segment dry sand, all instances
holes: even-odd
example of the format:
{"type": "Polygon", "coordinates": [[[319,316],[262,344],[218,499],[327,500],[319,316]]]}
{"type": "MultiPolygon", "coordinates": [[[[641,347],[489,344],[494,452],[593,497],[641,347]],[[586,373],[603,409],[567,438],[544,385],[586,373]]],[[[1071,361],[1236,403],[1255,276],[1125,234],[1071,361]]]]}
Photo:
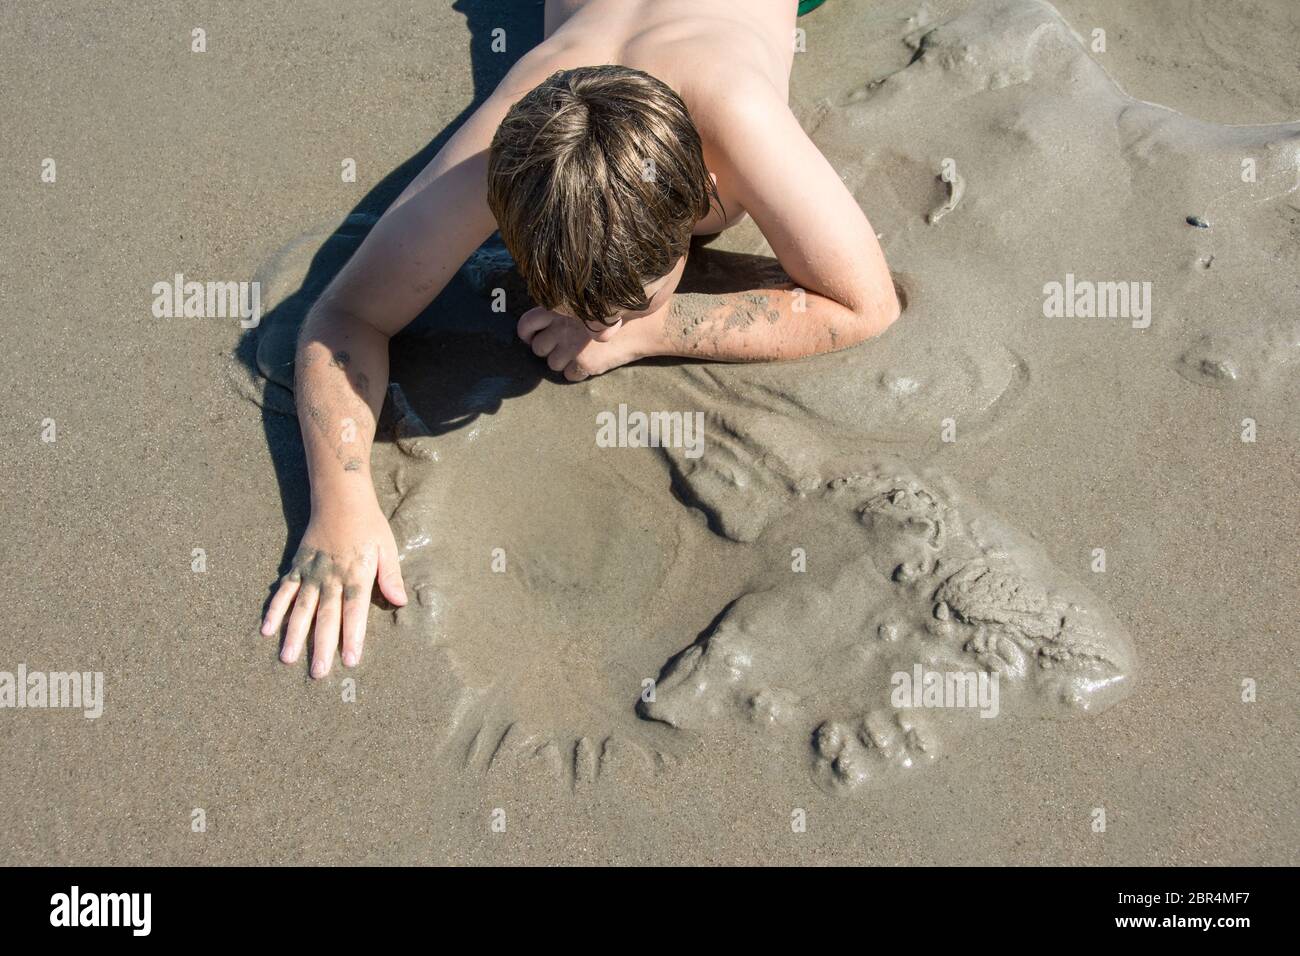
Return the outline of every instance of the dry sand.
{"type": "MultiPolygon", "coordinates": [[[[7,192],[0,272],[6,423],[3,570],[11,621],[0,670],[103,671],[105,715],[91,721],[70,710],[0,710],[0,848],[11,862],[1296,863],[1296,657],[1300,313],[1298,15],[1293,4],[1105,0],[831,3],[802,21],[809,51],[796,60],[792,104],[870,215],[908,297],[908,313],[883,338],[847,353],[769,367],[650,366],[621,370],[578,387],[551,382],[462,279],[394,349],[394,373],[410,406],[388,412],[373,471],[398,535],[413,605],[395,615],[375,608],[363,666],[314,683],[255,634],[259,609],[307,517],[301,448],[281,383],[303,276],[346,255],[404,162],[422,152],[540,31],[540,3],[501,18],[476,2],[426,9],[305,3],[104,14],[21,3],[0,13],[7,192]],[[888,675],[915,665],[998,671],[1004,693],[996,720],[888,707],[888,675]],[[180,272],[193,279],[261,280],[268,321],[245,337],[234,319],[154,319],[151,286],[180,272]],[[619,407],[706,412],[704,456],[594,446],[594,415],[619,407]],[[1044,284],[1077,280],[1151,282],[1150,318],[1044,318],[1044,284]],[[483,37],[500,24],[518,47],[493,56],[483,37]],[[636,707],[643,679],[659,677],[655,702],[636,707]],[[192,27],[207,29],[208,53],[188,52],[192,27]],[[358,161],[358,183],[338,181],[343,158],[358,161]],[[952,158],[961,197],[937,176],[952,158]],[[39,181],[43,158],[57,160],[57,182],[39,181]]],[[[694,282],[706,289],[766,251],[758,234],[740,227],[697,258],[694,282]]]]}

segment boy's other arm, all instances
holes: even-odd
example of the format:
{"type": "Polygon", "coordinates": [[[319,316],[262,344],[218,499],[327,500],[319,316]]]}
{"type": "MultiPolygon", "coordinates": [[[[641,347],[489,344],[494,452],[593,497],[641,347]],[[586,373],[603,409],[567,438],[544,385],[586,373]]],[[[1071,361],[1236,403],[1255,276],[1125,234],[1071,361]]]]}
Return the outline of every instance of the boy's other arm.
{"type": "Polygon", "coordinates": [[[436,297],[467,257],[496,227],[486,200],[487,148],[509,102],[494,93],[454,135],[378,221],[357,250],[313,306],[300,331],[295,363],[295,394],[311,486],[311,519],[292,563],[269,606],[261,631],[273,635],[292,606],[281,655],[286,663],[298,660],[314,618],[316,635],[312,671],[317,677],[329,672],[341,632],[345,664],[354,664],[360,657],[372,587],[377,578],[382,592],[394,605],[406,603],[395,543],[375,496],[369,465],[376,423],[388,387],[388,341],[436,297]]]}
{"type": "Polygon", "coordinates": [[[898,317],[900,307],[884,256],[871,225],[835,170],[807,136],[783,100],[765,83],[757,82],[746,94],[720,106],[718,116],[708,118],[718,155],[716,171],[761,230],[793,284],[715,296],[676,294],[663,321],[663,349],[671,354],[728,361],[765,361],[794,358],[848,347],[880,333],[898,317]]]}

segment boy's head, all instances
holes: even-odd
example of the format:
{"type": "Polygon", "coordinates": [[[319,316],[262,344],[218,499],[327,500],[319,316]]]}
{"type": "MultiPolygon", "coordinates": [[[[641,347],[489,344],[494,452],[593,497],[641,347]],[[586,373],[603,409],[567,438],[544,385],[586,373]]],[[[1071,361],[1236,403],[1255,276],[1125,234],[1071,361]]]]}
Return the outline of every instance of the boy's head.
{"type": "Polygon", "coordinates": [[[566,311],[587,324],[612,325],[621,312],[645,311],[649,306],[645,288],[670,273],[687,251],[693,228],[718,197],[703,160],[700,137],[681,98],[670,88],[645,72],[619,66],[594,66],[557,72],[518,101],[505,116],[492,141],[488,166],[488,200],[503,239],[538,305],[566,311]]]}

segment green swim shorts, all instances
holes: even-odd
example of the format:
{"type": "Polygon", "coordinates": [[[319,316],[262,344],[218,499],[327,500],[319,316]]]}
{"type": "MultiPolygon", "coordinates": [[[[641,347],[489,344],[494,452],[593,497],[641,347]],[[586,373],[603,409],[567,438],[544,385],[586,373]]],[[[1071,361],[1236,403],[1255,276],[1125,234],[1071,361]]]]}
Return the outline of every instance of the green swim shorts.
{"type": "Polygon", "coordinates": [[[810,12],[820,6],[826,0],[799,0],[797,11],[797,15],[802,16],[810,12]]]}

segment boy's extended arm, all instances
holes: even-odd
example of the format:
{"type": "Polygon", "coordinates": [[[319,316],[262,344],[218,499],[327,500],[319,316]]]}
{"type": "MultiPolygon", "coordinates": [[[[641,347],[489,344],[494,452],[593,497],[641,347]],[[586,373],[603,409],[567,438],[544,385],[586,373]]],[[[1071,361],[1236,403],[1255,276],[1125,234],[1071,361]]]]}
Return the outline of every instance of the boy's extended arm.
{"type": "Polygon", "coordinates": [[[378,579],[382,593],[394,604],[406,603],[396,544],[375,496],[369,468],[371,445],[387,386],[389,339],[435,298],[466,258],[496,227],[486,200],[487,146],[510,101],[495,94],[464,124],[386,212],[312,308],[301,329],[295,363],[295,392],[311,487],[311,519],[290,568],[271,601],[261,630],[274,635],[292,605],[280,658],[288,663],[298,660],[314,618],[316,623],[312,675],[328,673],[341,636],[345,663],[353,665],[360,657],[373,583],[378,579]]]}

